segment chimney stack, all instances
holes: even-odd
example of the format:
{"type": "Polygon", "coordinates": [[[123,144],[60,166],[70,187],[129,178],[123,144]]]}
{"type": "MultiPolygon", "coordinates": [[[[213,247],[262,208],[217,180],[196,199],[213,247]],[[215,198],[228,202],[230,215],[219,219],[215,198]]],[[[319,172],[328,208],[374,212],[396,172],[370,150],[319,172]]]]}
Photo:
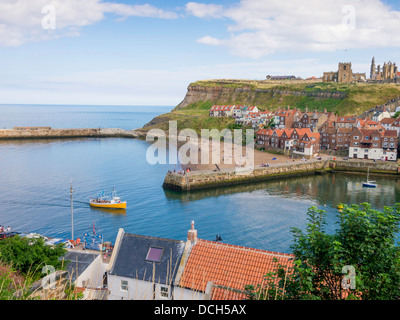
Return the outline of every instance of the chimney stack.
{"type": "Polygon", "coordinates": [[[197,230],[194,229],[194,221],[192,221],[191,224],[191,228],[188,232],[187,239],[192,242],[197,241],[197,230]]]}

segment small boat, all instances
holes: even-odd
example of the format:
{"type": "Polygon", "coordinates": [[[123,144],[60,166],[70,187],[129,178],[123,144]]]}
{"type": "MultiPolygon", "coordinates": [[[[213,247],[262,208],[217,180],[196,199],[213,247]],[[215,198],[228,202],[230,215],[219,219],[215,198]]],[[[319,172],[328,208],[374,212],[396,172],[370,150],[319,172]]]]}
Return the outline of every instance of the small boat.
{"type": "Polygon", "coordinates": [[[369,166],[368,168],[367,177],[367,181],[366,181],[362,183],[363,187],[376,188],[377,186],[376,182],[372,180],[369,180],[369,166]]]}
{"type": "Polygon", "coordinates": [[[110,197],[99,194],[99,197],[95,198],[90,198],[90,206],[95,207],[101,208],[116,209],[126,209],[126,206],[127,202],[122,200],[119,196],[118,198],[114,187],[111,198],[110,197]]]}
{"type": "Polygon", "coordinates": [[[337,209],[342,210],[344,207],[344,205],[342,204],[338,204],[337,207],[337,209]]]}

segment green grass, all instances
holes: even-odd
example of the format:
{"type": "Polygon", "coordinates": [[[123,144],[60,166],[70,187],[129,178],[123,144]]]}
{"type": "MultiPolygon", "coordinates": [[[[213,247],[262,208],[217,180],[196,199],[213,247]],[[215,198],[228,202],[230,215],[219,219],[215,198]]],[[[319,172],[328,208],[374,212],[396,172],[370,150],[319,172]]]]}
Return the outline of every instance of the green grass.
{"type": "Polygon", "coordinates": [[[302,81],[276,81],[242,80],[224,79],[220,80],[203,80],[194,82],[189,86],[216,87],[228,88],[232,90],[221,90],[214,100],[198,100],[182,109],[177,107],[170,112],[155,118],[155,123],[151,126],[145,127],[144,131],[154,128],[160,128],[168,131],[168,121],[175,119],[178,123],[178,129],[190,128],[195,130],[199,133],[201,129],[217,129],[232,128],[235,121],[231,118],[217,118],[209,117],[209,110],[212,105],[255,105],[261,110],[267,110],[274,111],[288,106],[302,110],[308,108],[309,112],[314,110],[321,111],[326,110],[341,115],[349,115],[360,114],[378,105],[383,104],[392,99],[400,96],[400,84],[377,84],[357,83],[351,84],[302,81]],[[320,96],[312,96],[316,93],[320,96]],[[247,88],[241,91],[240,88],[247,88]]]}
{"type": "Polygon", "coordinates": [[[306,106],[309,110],[324,111],[324,109],[335,112],[340,115],[348,115],[359,114],[371,108],[385,103],[389,100],[400,96],[400,84],[379,84],[357,83],[346,84],[342,83],[332,83],[297,81],[274,81],[240,80],[203,80],[192,83],[191,86],[215,87],[217,86],[236,89],[246,87],[252,89],[249,91],[242,91],[234,90],[221,92],[216,100],[210,101],[200,101],[186,107],[185,109],[197,109],[206,108],[214,104],[237,104],[256,105],[262,110],[267,109],[273,111],[283,107],[291,106],[305,111],[306,106]],[[321,95],[326,95],[326,97],[316,97],[312,96],[313,93],[321,95]],[[298,95],[299,92],[309,95],[298,95]],[[285,93],[275,93],[278,90],[285,93]],[[336,93],[337,95],[331,96],[336,93]]]}
{"type": "Polygon", "coordinates": [[[196,110],[186,109],[182,110],[173,111],[158,117],[163,120],[152,126],[145,127],[144,130],[148,131],[149,129],[157,128],[168,132],[169,128],[169,121],[177,121],[177,127],[178,131],[185,129],[192,129],[196,131],[200,136],[201,132],[201,129],[216,129],[220,131],[229,127],[233,127],[235,120],[229,117],[217,118],[213,117],[209,117],[209,110],[196,110]]]}

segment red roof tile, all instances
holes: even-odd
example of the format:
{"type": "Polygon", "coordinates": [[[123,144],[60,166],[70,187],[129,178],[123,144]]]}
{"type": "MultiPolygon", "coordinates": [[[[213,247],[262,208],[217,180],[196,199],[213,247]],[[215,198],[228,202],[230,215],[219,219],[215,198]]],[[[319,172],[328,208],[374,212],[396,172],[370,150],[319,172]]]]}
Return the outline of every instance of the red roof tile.
{"type": "Polygon", "coordinates": [[[196,291],[205,291],[208,282],[211,281],[215,286],[212,293],[212,299],[241,299],[245,296],[240,292],[247,285],[255,285],[261,283],[265,274],[271,271],[275,271],[278,264],[289,266],[293,263],[289,260],[295,256],[289,254],[279,253],[215,242],[199,239],[192,249],[184,269],[179,285],[196,291]],[[273,261],[277,258],[277,262],[273,261]]]}

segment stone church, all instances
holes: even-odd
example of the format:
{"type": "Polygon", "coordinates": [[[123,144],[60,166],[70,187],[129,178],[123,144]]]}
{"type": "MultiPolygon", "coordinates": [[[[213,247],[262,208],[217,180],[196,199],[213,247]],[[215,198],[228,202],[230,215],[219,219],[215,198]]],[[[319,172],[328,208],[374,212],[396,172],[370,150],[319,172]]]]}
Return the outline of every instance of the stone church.
{"type": "Polygon", "coordinates": [[[333,82],[346,83],[357,82],[366,81],[366,74],[364,73],[353,73],[351,65],[351,63],[339,63],[338,71],[336,72],[324,72],[323,78],[323,82],[333,82]]]}
{"type": "Polygon", "coordinates": [[[398,68],[394,62],[393,64],[390,60],[388,63],[385,62],[382,67],[379,64],[376,68],[375,59],[374,57],[373,57],[371,65],[370,80],[390,82],[394,81],[399,77],[398,72],[398,68]]]}

